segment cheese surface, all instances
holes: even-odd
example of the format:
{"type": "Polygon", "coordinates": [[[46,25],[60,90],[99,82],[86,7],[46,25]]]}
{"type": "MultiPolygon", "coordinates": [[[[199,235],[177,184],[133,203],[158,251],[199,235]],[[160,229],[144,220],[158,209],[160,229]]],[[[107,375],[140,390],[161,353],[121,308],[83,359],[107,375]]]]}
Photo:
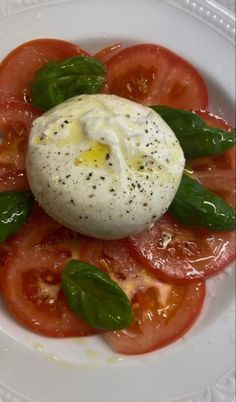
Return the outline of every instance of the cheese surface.
{"type": "Polygon", "coordinates": [[[104,239],[115,239],[127,237],[145,230],[166,211],[175,195],[181,179],[185,163],[182,150],[172,130],[155,111],[147,107],[117,96],[100,94],[76,96],[50,110],[34,121],[29,140],[27,159],[27,175],[33,193],[37,201],[50,216],[63,225],[86,235],[104,239]]]}

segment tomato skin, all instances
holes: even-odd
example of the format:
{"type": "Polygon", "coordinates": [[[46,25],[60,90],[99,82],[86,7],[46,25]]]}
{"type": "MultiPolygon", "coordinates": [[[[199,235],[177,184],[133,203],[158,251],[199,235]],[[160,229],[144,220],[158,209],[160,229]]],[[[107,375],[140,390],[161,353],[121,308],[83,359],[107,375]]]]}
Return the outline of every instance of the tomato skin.
{"type": "Polygon", "coordinates": [[[105,48],[96,53],[93,57],[99,60],[105,64],[113,57],[119,53],[122,49],[123,47],[121,42],[108,46],[105,48]]]}
{"type": "MultiPolygon", "coordinates": [[[[96,333],[97,331],[90,327],[71,311],[68,306],[60,286],[60,281],[61,273],[65,265],[72,257],[72,251],[69,247],[69,238],[73,243],[74,233],[61,227],[51,219],[38,207],[36,207],[30,219],[12,241],[8,255],[1,269],[2,295],[7,307],[16,319],[25,326],[37,333],[48,336],[57,337],[82,336],[96,333]]],[[[76,243],[77,253],[81,246],[80,241],[80,236],[76,234],[76,243]]]]}
{"type": "Polygon", "coordinates": [[[202,280],[214,275],[223,270],[235,259],[235,237],[234,232],[209,232],[203,228],[196,228],[186,227],[177,221],[168,214],[164,214],[151,229],[129,239],[127,239],[127,244],[133,257],[141,263],[161,280],[167,281],[170,280],[182,284],[187,283],[192,280],[202,280]],[[169,242],[164,242],[169,238],[169,242]]]}
{"type": "Polygon", "coordinates": [[[193,324],[197,318],[201,310],[205,295],[205,286],[204,282],[179,286],[170,283],[166,284],[159,281],[156,277],[144,270],[144,267],[136,260],[131,257],[125,241],[109,241],[87,238],[81,252],[81,259],[95,265],[109,274],[127,294],[132,304],[135,317],[134,321],[129,328],[121,331],[111,331],[104,334],[105,338],[111,346],[114,351],[125,354],[140,354],[149,352],[160,348],[180,338],[193,324]]]}
{"type": "Polygon", "coordinates": [[[148,353],[166,346],[180,338],[191,328],[200,314],[203,304],[205,296],[205,286],[204,281],[183,286],[179,285],[172,286],[161,283],[157,289],[150,288],[145,292],[139,292],[136,296],[133,303],[136,321],[126,330],[107,332],[104,336],[111,346],[114,351],[128,355],[148,353]],[[159,295],[166,287],[170,287],[171,299],[161,306],[160,305],[159,295]],[[168,308],[174,306],[174,312],[168,312],[168,308]]]}
{"type": "MultiPolygon", "coordinates": [[[[143,268],[130,254],[125,241],[121,240],[103,240],[92,238],[85,238],[80,257],[82,261],[90,263],[105,272],[114,280],[115,280],[128,296],[131,299],[137,290],[144,287],[145,275],[143,268]]],[[[147,273],[147,284],[153,283],[153,278],[147,273]]]]}
{"type": "Polygon", "coordinates": [[[162,104],[182,109],[205,109],[208,105],[208,97],[206,85],[197,70],[189,63],[169,50],[159,45],[147,44],[143,44],[125,48],[107,62],[106,87],[106,92],[128,98],[137,102],[148,105],[162,104]]]}
{"type": "Polygon", "coordinates": [[[16,101],[14,100],[30,102],[30,83],[36,71],[44,64],[49,61],[63,60],[73,56],[79,55],[88,56],[88,53],[75,44],[61,40],[55,39],[48,39],[44,38],[42,39],[38,39],[27,42],[21,45],[8,54],[0,65],[0,101],[16,101]]]}

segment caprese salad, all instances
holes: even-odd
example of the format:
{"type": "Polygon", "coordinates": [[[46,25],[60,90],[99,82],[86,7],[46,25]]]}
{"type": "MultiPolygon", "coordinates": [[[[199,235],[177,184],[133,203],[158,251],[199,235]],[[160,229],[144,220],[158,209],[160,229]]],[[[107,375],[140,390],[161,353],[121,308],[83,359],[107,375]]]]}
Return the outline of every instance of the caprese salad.
{"type": "Polygon", "coordinates": [[[152,44],[140,44],[125,48],[119,43],[103,49],[93,56],[75,44],[55,39],[37,39],[23,44],[11,52],[0,64],[0,283],[2,299],[10,313],[24,326],[39,334],[54,337],[85,336],[95,334],[104,336],[115,352],[126,354],[138,354],[156,350],[180,338],[195,322],[203,306],[206,279],[225,269],[235,259],[235,160],[234,156],[235,132],[229,123],[208,111],[208,96],[206,84],[196,69],[188,62],[163,46],[152,44]]]}

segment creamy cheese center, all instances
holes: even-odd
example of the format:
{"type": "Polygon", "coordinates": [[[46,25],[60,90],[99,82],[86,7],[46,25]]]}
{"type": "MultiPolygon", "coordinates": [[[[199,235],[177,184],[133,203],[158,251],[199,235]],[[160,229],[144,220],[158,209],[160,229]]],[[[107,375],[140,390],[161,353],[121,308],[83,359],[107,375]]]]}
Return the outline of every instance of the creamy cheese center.
{"type": "Polygon", "coordinates": [[[126,99],[111,95],[83,95],[74,97],[50,110],[35,121],[30,135],[27,159],[27,173],[31,188],[36,199],[49,215],[62,224],[74,230],[90,236],[107,239],[123,238],[145,230],[167,210],[178,188],[184,168],[184,159],[182,150],[173,132],[158,114],[149,108],[126,99]]]}

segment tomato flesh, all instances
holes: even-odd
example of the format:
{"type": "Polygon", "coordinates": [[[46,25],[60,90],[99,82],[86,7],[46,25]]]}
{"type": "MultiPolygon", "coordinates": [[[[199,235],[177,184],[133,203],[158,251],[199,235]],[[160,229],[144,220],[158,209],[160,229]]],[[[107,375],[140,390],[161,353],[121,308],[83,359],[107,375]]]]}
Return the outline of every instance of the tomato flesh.
{"type": "Polygon", "coordinates": [[[29,221],[16,236],[12,242],[8,257],[1,270],[2,294],[8,308],[15,317],[19,321],[33,331],[44,335],[56,337],[81,336],[92,334],[98,331],[90,327],[71,311],[68,306],[60,286],[61,273],[65,265],[72,257],[72,251],[79,253],[82,241],[79,236],[70,231],[60,227],[57,223],[52,220],[39,208],[35,208],[34,212],[29,221]]]}
{"type": "Polygon", "coordinates": [[[235,259],[235,237],[233,232],[223,232],[217,233],[209,232],[201,228],[190,228],[186,227],[172,218],[169,214],[165,214],[151,229],[131,238],[127,240],[132,255],[149,270],[157,275],[157,277],[163,280],[171,279],[177,283],[184,283],[193,280],[203,279],[216,274],[227,267],[235,259]]]}
{"type": "Polygon", "coordinates": [[[205,293],[205,287],[204,282],[196,284],[181,285],[167,284],[161,282],[154,276],[144,270],[142,265],[132,258],[124,241],[105,241],[93,239],[87,239],[81,253],[81,259],[95,265],[101,269],[105,270],[119,285],[127,294],[132,304],[135,318],[129,328],[121,331],[112,331],[105,334],[105,338],[116,352],[127,354],[139,354],[148,352],[162,347],[178,339],[192,326],[199,314],[203,304],[205,293]]]}
{"type": "Polygon", "coordinates": [[[39,116],[39,113],[34,110],[31,106],[18,102],[5,102],[0,104],[0,191],[14,189],[18,189],[26,188],[27,186],[25,175],[25,162],[28,138],[33,120],[39,116]]]}
{"type": "Polygon", "coordinates": [[[64,60],[73,56],[79,55],[88,56],[88,53],[76,45],[65,41],[54,39],[37,39],[25,43],[21,45],[8,54],[7,56],[0,65],[0,101],[10,101],[14,100],[30,102],[30,84],[36,71],[44,64],[50,61],[64,60]]]}
{"type": "Polygon", "coordinates": [[[23,190],[27,190],[29,187],[26,176],[25,167],[25,162],[28,138],[33,120],[39,116],[39,113],[35,111],[32,107],[21,102],[0,102],[0,191],[23,190]]]}
{"type": "Polygon", "coordinates": [[[105,64],[113,57],[121,51],[123,47],[122,44],[123,43],[115,43],[115,44],[108,46],[105,48],[96,53],[93,57],[99,60],[105,64]]]}
{"type": "Polygon", "coordinates": [[[27,179],[25,170],[10,170],[1,175],[1,165],[0,167],[0,192],[4,191],[8,191],[19,190],[19,191],[24,190],[29,190],[29,185],[27,179]]]}
{"type": "Polygon", "coordinates": [[[107,62],[106,87],[106,93],[115,94],[125,98],[128,98],[137,102],[148,105],[162,104],[182,109],[201,108],[205,109],[208,105],[208,98],[206,86],[202,78],[195,68],[186,61],[169,50],[159,45],[146,44],[125,48],[107,62]]]}
{"type": "Polygon", "coordinates": [[[188,285],[171,285],[160,282],[156,288],[150,288],[144,292],[142,291],[136,294],[133,300],[133,306],[135,317],[134,323],[127,329],[119,331],[108,332],[104,335],[107,340],[115,351],[124,354],[138,354],[150,352],[166,346],[180,338],[186,333],[194,323],[199,315],[202,308],[205,294],[205,286],[204,282],[190,284],[188,285]]]}

